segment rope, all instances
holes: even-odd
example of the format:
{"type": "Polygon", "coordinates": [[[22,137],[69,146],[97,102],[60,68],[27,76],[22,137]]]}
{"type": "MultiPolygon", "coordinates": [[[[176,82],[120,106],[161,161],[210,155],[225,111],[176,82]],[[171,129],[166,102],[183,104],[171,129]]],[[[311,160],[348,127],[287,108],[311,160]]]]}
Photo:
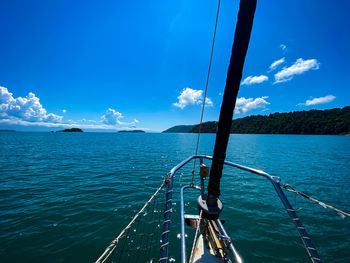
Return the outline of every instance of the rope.
{"type": "Polygon", "coordinates": [[[190,263],[192,262],[192,259],[195,247],[197,236],[199,231],[200,225],[202,215],[202,211],[204,210],[201,210],[199,215],[199,219],[197,221],[197,226],[195,235],[192,248],[189,262],[190,263]]]}
{"type": "Polygon", "coordinates": [[[296,194],[299,195],[304,198],[310,201],[315,202],[322,206],[322,207],[331,209],[335,211],[343,217],[347,216],[350,217],[350,214],[340,210],[330,205],[324,203],[307,195],[302,192],[300,192],[296,190],[291,186],[289,184],[285,184],[279,183],[285,190],[296,194]]]}
{"type": "Polygon", "coordinates": [[[110,244],[103,253],[96,261],[95,263],[104,263],[114,251],[119,241],[126,231],[129,230],[132,225],[136,220],[139,216],[141,214],[142,214],[145,209],[153,199],[159,192],[162,189],[166,182],[166,179],[163,179],[163,180],[160,187],[159,187],[151,197],[145,204],[141,209],[134,217],[130,222],[121,232],[110,244]]]}
{"type": "MultiPolygon", "coordinates": [[[[201,115],[199,127],[197,142],[196,147],[195,155],[197,155],[198,151],[199,142],[201,129],[204,111],[205,104],[206,100],[208,86],[211,68],[213,54],[215,41],[217,26],[219,13],[220,5],[220,0],[218,0],[218,4],[216,17],[214,33],[212,43],[210,59],[207,77],[206,81],[206,85],[204,97],[203,102],[201,115]]],[[[194,174],[196,165],[196,160],[195,158],[192,173],[191,185],[193,185],[194,174]]]]}

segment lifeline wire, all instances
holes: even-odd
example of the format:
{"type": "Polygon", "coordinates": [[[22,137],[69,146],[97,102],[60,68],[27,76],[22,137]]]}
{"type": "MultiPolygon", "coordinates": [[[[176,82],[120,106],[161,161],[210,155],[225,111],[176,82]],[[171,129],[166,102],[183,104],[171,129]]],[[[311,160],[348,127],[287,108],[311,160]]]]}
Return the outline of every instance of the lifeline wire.
{"type": "MultiPolygon", "coordinates": [[[[215,26],[212,44],[211,51],[210,59],[207,77],[206,84],[205,92],[203,102],[201,116],[198,134],[197,143],[196,148],[195,155],[197,155],[198,151],[199,142],[201,129],[204,111],[208,86],[211,68],[213,53],[215,41],[217,26],[219,13],[220,5],[220,0],[218,0],[218,4],[216,17],[215,26]]],[[[196,163],[196,158],[194,161],[194,164],[192,172],[191,185],[193,184],[194,175],[196,163]]]]}
{"type": "Polygon", "coordinates": [[[279,183],[285,190],[296,194],[299,195],[304,198],[310,201],[316,202],[317,203],[322,206],[322,207],[331,209],[335,211],[339,214],[343,216],[343,217],[347,216],[350,217],[350,214],[340,210],[332,206],[326,204],[305,194],[296,190],[291,186],[288,184],[283,184],[279,183]]]}

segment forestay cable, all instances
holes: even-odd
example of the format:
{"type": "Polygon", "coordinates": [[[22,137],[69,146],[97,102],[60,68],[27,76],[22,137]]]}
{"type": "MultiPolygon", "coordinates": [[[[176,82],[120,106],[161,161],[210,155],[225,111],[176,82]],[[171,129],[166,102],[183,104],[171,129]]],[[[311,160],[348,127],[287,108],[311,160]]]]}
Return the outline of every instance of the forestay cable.
{"type": "MultiPolygon", "coordinates": [[[[199,142],[201,130],[202,123],[204,111],[206,100],[208,86],[210,74],[214,48],[216,33],[218,20],[220,5],[220,0],[218,0],[218,4],[216,18],[214,31],[212,43],[210,58],[209,64],[207,77],[206,81],[206,85],[203,102],[201,115],[198,133],[197,142],[196,146],[195,155],[197,155],[198,151],[199,142]]],[[[192,172],[191,184],[193,184],[194,175],[196,163],[196,158],[194,161],[194,164],[192,172]]]]}

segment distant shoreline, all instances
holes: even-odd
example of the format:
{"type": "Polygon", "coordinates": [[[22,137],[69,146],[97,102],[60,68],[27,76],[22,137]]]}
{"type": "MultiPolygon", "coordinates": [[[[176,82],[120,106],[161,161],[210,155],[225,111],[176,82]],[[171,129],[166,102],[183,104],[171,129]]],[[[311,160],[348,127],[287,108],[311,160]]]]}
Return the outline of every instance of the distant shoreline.
{"type": "Polygon", "coordinates": [[[122,130],[118,131],[118,133],[145,133],[145,131],[141,130],[122,130]]]}
{"type": "Polygon", "coordinates": [[[1,129],[0,132],[16,132],[16,130],[5,129],[1,129]]]}
{"type": "MultiPolygon", "coordinates": [[[[302,135],[311,136],[309,135],[316,136],[350,136],[350,134],[272,134],[252,133],[230,133],[230,135],[293,135],[304,136],[302,135]]],[[[62,133],[62,132],[42,131],[19,131],[15,130],[14,132],[19,134],[20,133],[46,133],[44,134],[51,133],[62,133]]],[[[195,134],[197,133],[192,133],[186,132],[188,133],[180,132],[171,132],[167,133],[157,132],[143,132],[146,134],[183,134],[181,135],[188,134],[195,134]]],[[[114,132],[94,131],[86,131],[82,133],[89,134],[95,134],[93,133],[100,134],[119,134],[119,132],[114,132]]],[[[9,132],[10,133],[14,133],[11,131],[0,131],[1,134],[1,132],[5,133],[9,132]]],[[[209,134],[214,135],[217,133],[202,133],[205,134],[209,134]]],[[[123,134],[123,133],[124,132],[120,133],[123,134]]]]}
{"type": "MultiPolygon", "coordinates": [[[[302,135],[350,135],[350,106],[342,108],[338,108],[326,110],[320,110],[298,111],[286,113],[275,113],[267,115],[254,115],[232,120],[231,130],[230,134],[279,134],[302,135]]],[[[174,126],[162,132],[164,133],[198,133],[199,129],[199,124],[195,125],[182,125],[174,126]]],[[[201,133],[216,133],[218,122],[216,121],[203,122],[201,128],[201,133]]]]}

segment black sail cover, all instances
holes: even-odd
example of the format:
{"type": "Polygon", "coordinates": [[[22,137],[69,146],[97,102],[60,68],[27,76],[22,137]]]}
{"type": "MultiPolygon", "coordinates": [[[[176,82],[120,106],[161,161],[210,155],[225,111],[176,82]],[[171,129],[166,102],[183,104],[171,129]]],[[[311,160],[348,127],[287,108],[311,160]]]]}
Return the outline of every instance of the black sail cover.
{"type": "Polygon", "coordinates": [[[258,0],[241,0],[238,15],[230,63],[228,69],[226,82],[217,130],[213,158],[208,186],[208,190],[207,205],[213,205],[215,204],[220,195],[220,182],[222,175],[223,164],[226,156],[226,151],[228,143],[230,132],[233,114],[240,85],[245,58],[249,43],[257,1],[258,0]]]}

